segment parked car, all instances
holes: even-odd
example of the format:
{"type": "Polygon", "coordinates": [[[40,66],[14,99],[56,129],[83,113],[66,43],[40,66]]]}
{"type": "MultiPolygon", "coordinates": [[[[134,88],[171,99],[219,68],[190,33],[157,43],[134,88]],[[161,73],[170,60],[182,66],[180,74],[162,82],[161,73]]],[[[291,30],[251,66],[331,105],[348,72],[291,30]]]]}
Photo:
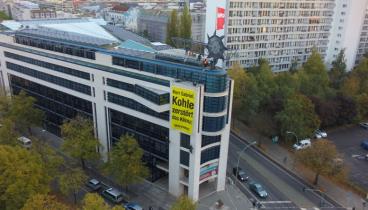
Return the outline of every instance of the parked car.
{"type": "Polygon", "coordinates": [[[293,147],[295,150],[299,150],[307,148],[311,146],[311,140],[309,139],[305,139],[303,140],[302,140],[297,143],[293,145],[293,147]]]}
{"type": "Polygon", "coordinates": [[[233,169],[233,173],[235,177],[239,180],[243,182],[247,181],[249,178],[243,170],[242,168],[238,167],[239,168],[234,167],[233,169]]]}
{"type": "Polygon", "coordinates": [[[368,129],[368,122],[363,122],[359,124],[360,126],[366,129],[368,129]]]}
{"type": "Polygon", "coordinates": [[[19,144],[23,147],[27,149],[30,149],[32,145],[32,142],[29,138],[22,136],[18,138],[19,144]]]}
{"type": "Polygon", "coordinates": [[[365,141],[362,141],[360,145],[363,149],[368,150],[368,140],[363,140],[365,141]]]}
{"type": "Polygon", "coordinates": [[[143,210],[143,208],[139,205],[136,203],[130,202],[122,206],[127,210],[143,210]]]}
{"type": "Polygon", "coordinates": [[[96,191],[100,189],[101,187],[101,182],[96,179],[90,179],[86,184],[86,186],[93,190],[94,191],[96,191]]]}
{"type": "Polygon", "coordinates": [[[315,131],[314,136],[315,138],[319,139],[323,138],[327,138],[327,133],[324,131],[319,129],[315,131]]]}
{"type": "Polygon", "coordinates": [[[254,183],[250,183],[249,187],[251,191],[252,191],[258,196],[261,198],[265,198],[269,195],[268,194],[264,188],[263,188],[261,184],[253,182],[254,183]]]}
{"type": "Polygon", "coordinates": [[[102,196],[106,198],[108,200],[116,204],[120,203],[120,202],[124,201],[124,199],[122,193],[116,189],[112,188],[109,188],[107,189],[102,192],[102,196]]]}

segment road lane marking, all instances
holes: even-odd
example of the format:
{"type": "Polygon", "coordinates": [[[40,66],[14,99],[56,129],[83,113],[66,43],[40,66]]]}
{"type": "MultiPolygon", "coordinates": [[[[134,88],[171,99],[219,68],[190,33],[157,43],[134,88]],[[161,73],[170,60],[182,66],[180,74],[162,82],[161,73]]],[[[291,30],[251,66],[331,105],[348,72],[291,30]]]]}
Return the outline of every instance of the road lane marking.
{"type": "MultiPolygon", "coordinates": [[[[295,177],[290,174],[289,173],[289,172],[279,166],[270,160],[266,157],[264,157],[266,156],[255,149],[251,147],[248,149],[251,150],[255,153],[257,154],[272,165],[274,166],[282,172],[288,176],[293,180],[303,186],[305,186],[304,183],[303,183],[295,177]]],[[[244,145],[249,145],[249,144],[244,142],[242,139],[235,135],[231,134],[232,137],[240,143],[244,145]]],[[[313,191],[311,193],[318,198],[321,199],[321,196],[313,191]]],[[[332,207],[336,207],[328,201],[326,201],[326,205],[327,204],[332,207]]]]}
{"type": "Polygon", "coordinates": [[[288,204],[293,202],[290,201],[262,201],[259,203],[266,204],[288,204]]]}

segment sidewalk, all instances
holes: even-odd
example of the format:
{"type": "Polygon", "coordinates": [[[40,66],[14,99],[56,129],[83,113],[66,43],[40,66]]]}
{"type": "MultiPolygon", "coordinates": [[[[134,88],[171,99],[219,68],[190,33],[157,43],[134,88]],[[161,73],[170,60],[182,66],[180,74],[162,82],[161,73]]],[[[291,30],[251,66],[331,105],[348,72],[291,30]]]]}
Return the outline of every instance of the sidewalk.
{"type": "MultiPolygon", "coordinates": [[[[241,122],[235,120],[235,125],[232,131],[242,138],[260,141],[262,142],[262,151],[268,156],[282,165],[286,168],[305,180],[309,181],[313,180],[314,174],[313,172],[304,170],[301,172],[300,170],[296,170],[294,162],[293,155],[286,149],[277,144],[272,143],[271,139],[263,137],[253,132],[241,122]]],[[[318,187],[324,190],[325,194],[332,198],[345,207],[350,208],[355,207],[356,210],[362,210],[364,209],[361,196],[360,196],[333,183],[329,180],[320,175],[318,187]]]]}

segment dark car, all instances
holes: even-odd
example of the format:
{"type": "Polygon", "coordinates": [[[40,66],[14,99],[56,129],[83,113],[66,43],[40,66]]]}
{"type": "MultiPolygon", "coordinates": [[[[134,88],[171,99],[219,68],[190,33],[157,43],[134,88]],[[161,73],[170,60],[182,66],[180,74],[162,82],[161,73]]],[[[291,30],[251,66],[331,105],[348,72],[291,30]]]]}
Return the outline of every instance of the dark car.
{"type": "Polygon", "coordinates": [[[101,182],[96,179],[90,179],[86,184],[86,186],[93,190],[94,191],[96,191],[100,189],[101,187],[101,182]]]}
{"type": "Polygon", "coordinates": [[[261,198],[265,198],[269,195],[268,194],[262,186],[261,184],[253,182],[254,183],[250,183],[249,186],[250,190],[254,192],[255,194],[261,198]]]}
{"type": "Polygon", "coordinates": [[[243,170],[239,167],[238,166],[238,171],[236,167],[234,167],[233,170],[233,175],[237,177],[237,179],[243,182],[247,181],[249,178],[243,170]]]}
{"type": "Polygon", "coordinates": [[[362,141],[360,146],[364,149],[367,150],[368,150],[368,140],[363,140],[365,141],[362,141]]]}
{"type": "Polygon", "coordinates": [[[131,202],[128,203],[123,205],[123,207],[127,210],[143,210],[143,209],[139,204],[131,202]]]}

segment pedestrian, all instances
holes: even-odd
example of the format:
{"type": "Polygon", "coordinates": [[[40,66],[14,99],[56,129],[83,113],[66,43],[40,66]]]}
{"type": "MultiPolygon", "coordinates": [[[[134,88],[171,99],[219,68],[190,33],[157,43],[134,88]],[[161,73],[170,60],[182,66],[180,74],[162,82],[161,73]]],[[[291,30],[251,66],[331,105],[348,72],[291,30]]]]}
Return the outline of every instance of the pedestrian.
{"type": "Polygon", "coordinates": [[[283,160],[283,163],[286,164],[287,162],[287,156],[285,156],[283,160]]]}
{"type": "Polygon", "coordinates": [[[151,206],[149,206],[148,210],[153,210],[153,207],[151,206]]]}

